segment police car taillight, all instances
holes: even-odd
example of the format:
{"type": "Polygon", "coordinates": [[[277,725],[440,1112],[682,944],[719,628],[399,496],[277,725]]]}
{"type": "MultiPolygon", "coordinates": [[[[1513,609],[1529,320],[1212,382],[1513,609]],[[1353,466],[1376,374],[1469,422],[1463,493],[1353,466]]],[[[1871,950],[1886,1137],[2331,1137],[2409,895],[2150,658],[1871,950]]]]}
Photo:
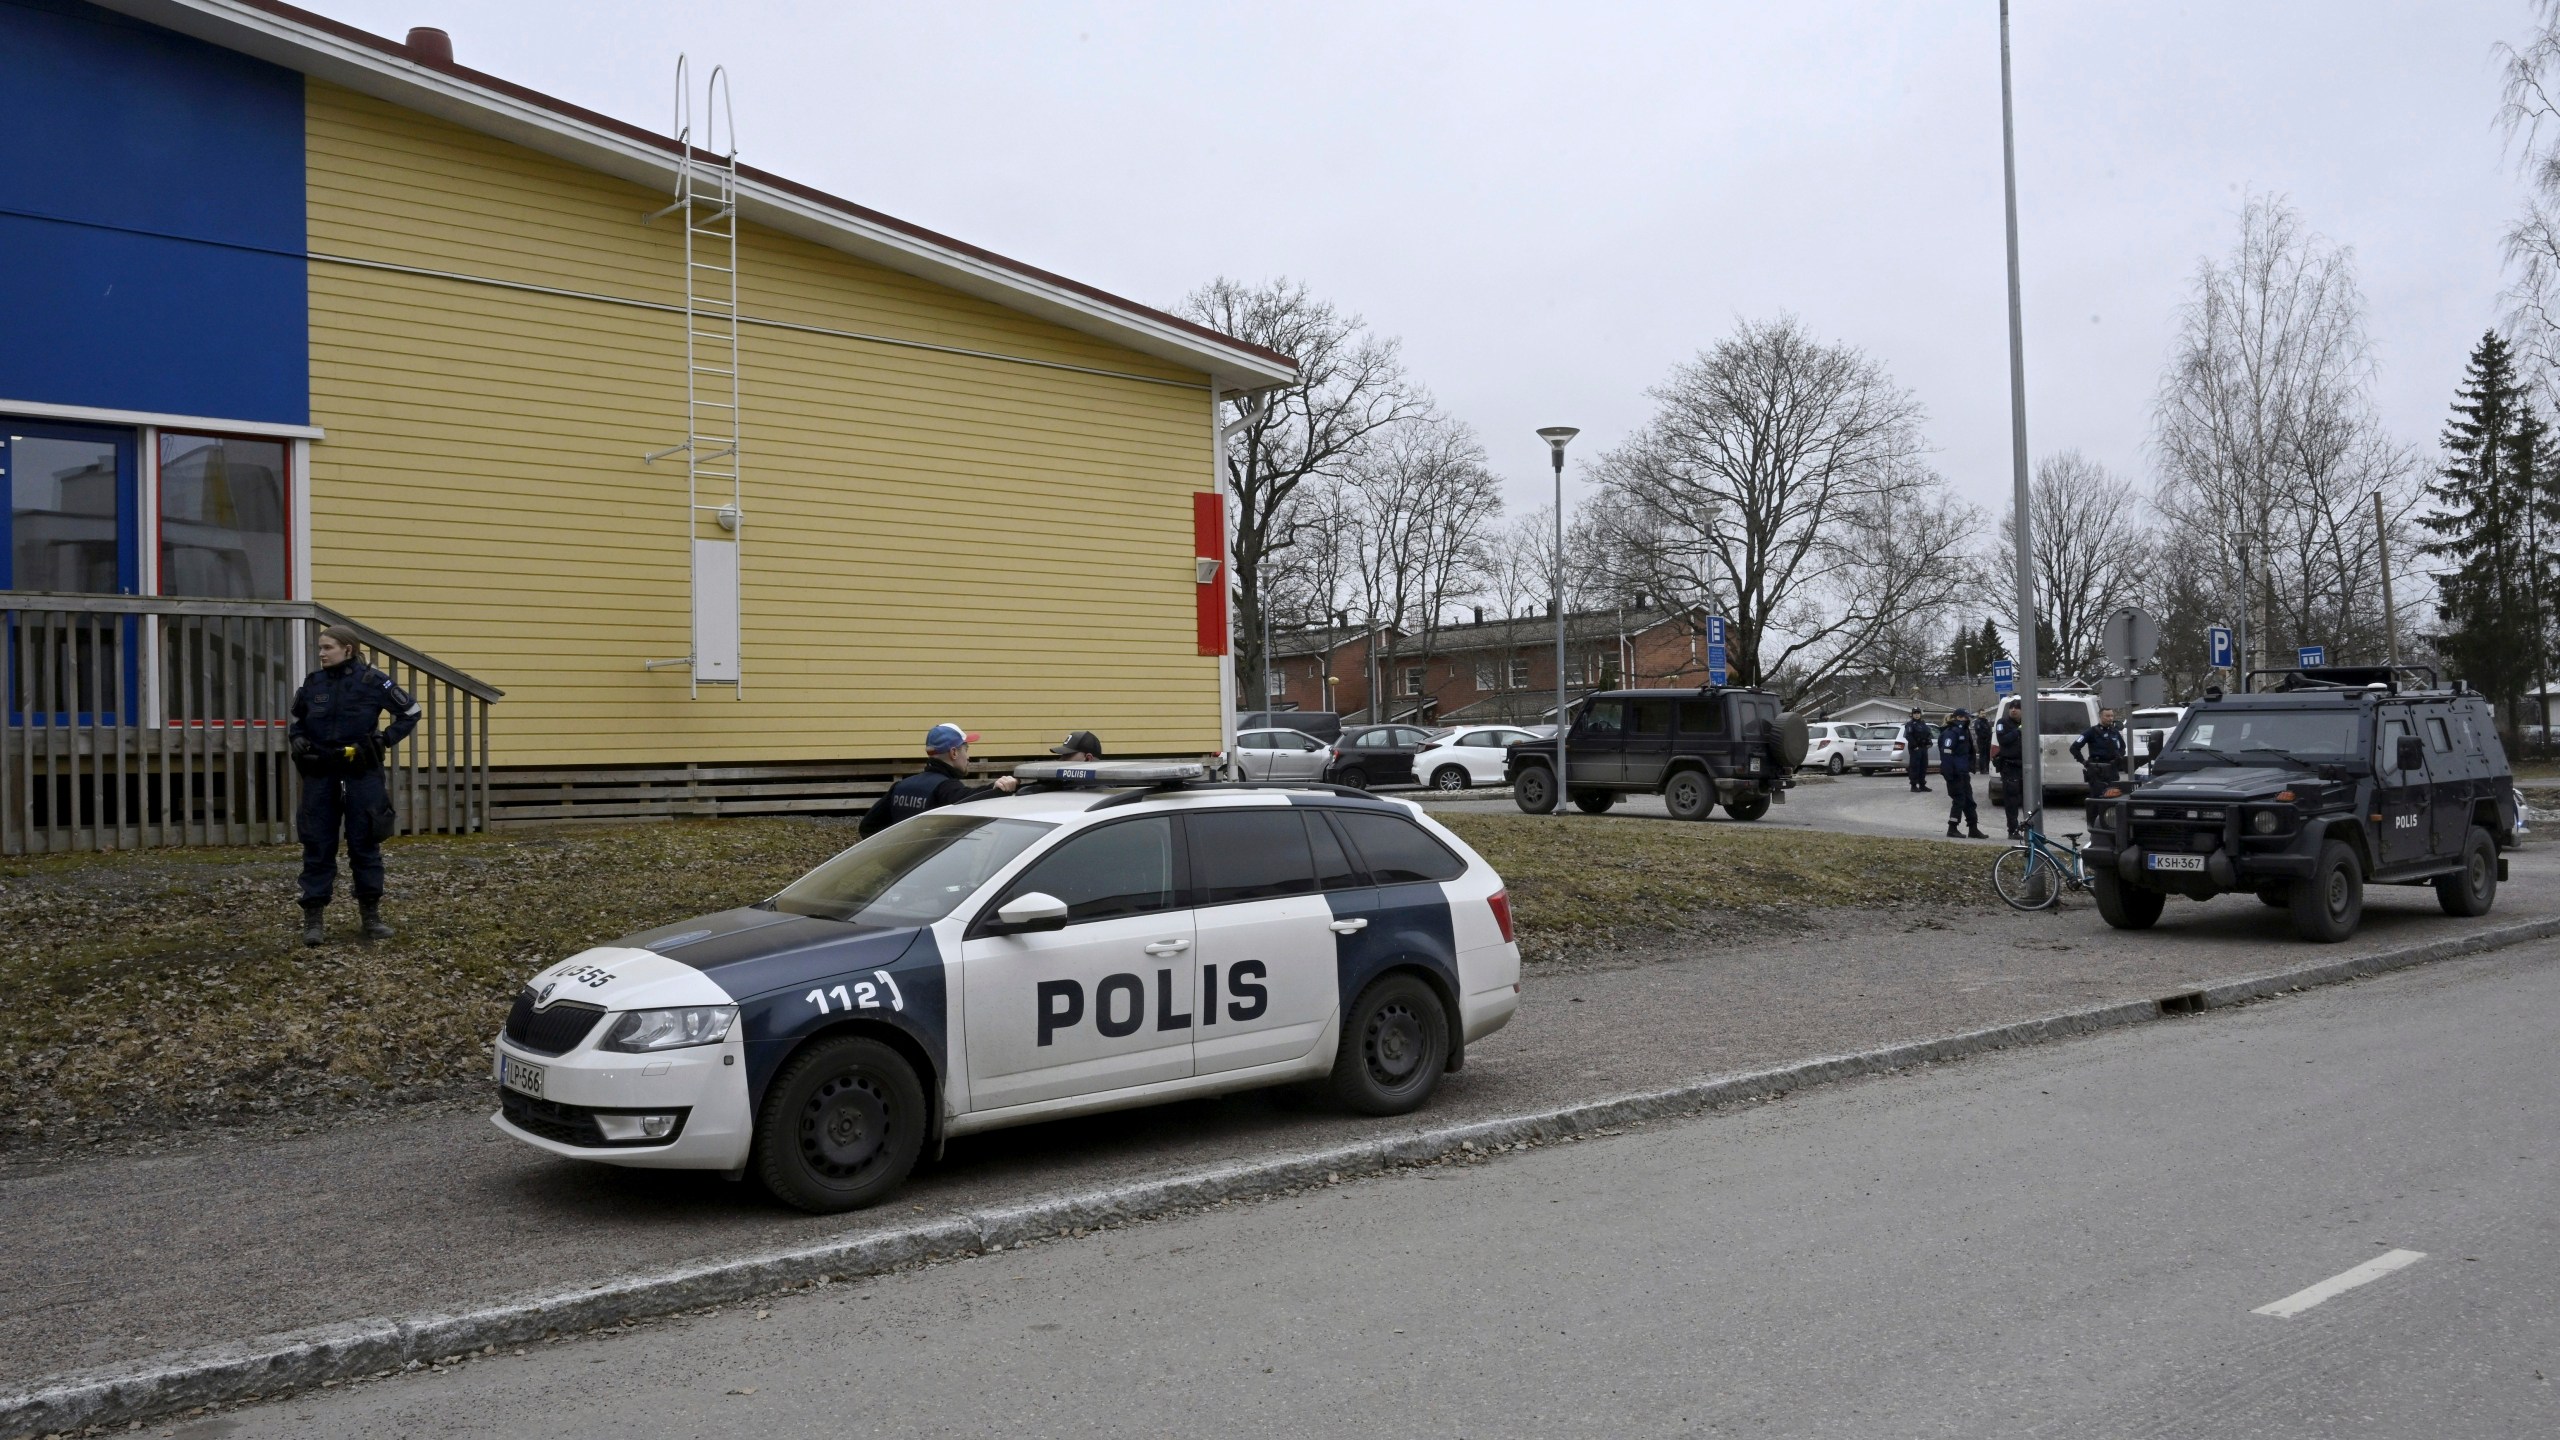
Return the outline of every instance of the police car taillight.
{"type": "Polygon", "coordinates": [[[1514,925],[1506,891],[1497,891],[1489,899],[1488,903],[1503,942],[1514,941],[1514,925]]]}

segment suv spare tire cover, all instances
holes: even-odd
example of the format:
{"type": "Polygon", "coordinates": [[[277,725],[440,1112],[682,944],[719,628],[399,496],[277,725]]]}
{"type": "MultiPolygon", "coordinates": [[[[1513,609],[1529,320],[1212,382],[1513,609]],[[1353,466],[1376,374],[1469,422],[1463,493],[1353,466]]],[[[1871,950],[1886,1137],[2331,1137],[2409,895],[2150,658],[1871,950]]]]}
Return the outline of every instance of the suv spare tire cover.
{"type": "Polygon", "coordinates": [[[1778,717],[1777,728],[1780,757],[1785,768],[1792,769],[1802,766],[1809,752],[1810,741],[1807,720],[1794,712],[1785,712],[1778,717]]]}

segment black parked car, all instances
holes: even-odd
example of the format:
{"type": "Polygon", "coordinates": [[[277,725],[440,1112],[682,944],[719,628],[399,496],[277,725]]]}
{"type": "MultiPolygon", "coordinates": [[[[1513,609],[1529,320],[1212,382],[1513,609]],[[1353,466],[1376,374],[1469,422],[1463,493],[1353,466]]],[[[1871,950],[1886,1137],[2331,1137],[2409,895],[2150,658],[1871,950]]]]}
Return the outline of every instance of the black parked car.
{"type": "Polygon", "coordinates": [[[2413,668],[2327,667],[2287,672],[2265,693],[2207,696],[2189,710],[2140,783],[2110,788],[2090,798],[2087,857],[2100,913],[2115,928],[2147,929],[2173,893],[2200,900],[2228,892],[2254,892],[2263,903],[2290,909],[2296,934],[2314,941],[2342,941],[2357,929],[2365,884],[2432,885],[2446,913],[2474,917],[2490,910],[2520,825],[2512,779],[2487,700],[2459,685],[2404,688],[2399,677],[2413,668]]]}
{"type": "Polygon", "coordinates": [[[1419,783],[1414,770],[1414,756],[1428,743],[1434,731],[1408,724],[1352,726],[1342,730],[1333,748],[1334,758],[1326,777],[1328,781],[1364,789],[1382,785],[1407,785],[1419,783]]]}
{"type": "MultiPolygon", "coordinates": [[[[1622,793],[1659,791],[1674,819],[1700,820],[1719,804],[1736,820],[1758,820],[1791,782],[1789,776],[1805,759],[1810,738],[1802,718],[1782,712],[1778,697],[1762,689],[1706,686],[1693,689],[1616,690],[1596,694],[1581,702],[1565,742],[1569,797],[1577,807],[1593,815],[1607,811],[1622,793]]],[[[1510,745],[1505,766],[1520,810],[1544,814],[1556,806],[1556,740],[1542,737],[1510,745]]]]}

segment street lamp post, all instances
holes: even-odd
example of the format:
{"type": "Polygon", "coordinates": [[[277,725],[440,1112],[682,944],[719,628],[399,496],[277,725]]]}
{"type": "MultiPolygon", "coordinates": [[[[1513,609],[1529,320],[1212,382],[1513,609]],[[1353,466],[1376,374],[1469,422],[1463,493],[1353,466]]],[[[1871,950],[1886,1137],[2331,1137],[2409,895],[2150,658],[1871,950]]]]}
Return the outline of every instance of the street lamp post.
{"type": "MultiPolygon", "coordinates": [[[[2026,400],[2009,32],[2009,0],[2000,0],[2000,62],[2005,203],[2015,516],[2014,558],[2017,580],[2018,641],[2015,668],[2017,694],[2022,695],[2026,736],[2041,734],[2036,623],[2041,614],[2031,538],[2030,465],[2026,421],[2026,400]]],[[[2043,829],[2042,743],[2031,739],[2024,747],[2021,783],[2024,790],[2023,822],[2031,831],[2043,829]]]]}
{"type": "Polygon", "coordinates": [[[1556,736],[1556,793],[1551,809],[1556,814],[1564,813],[1568,791],[1567,738],[1568,721],[1565,676],[1567,641],[1563,583],[1565,563],[1562,482],[1566,445],[1579,433],[1576,427],[1552,426],[1539,429],[1538,436],[1550,443],[1555,487],[1555,542],[1552,599],[1555,620],[1556,736]]]}

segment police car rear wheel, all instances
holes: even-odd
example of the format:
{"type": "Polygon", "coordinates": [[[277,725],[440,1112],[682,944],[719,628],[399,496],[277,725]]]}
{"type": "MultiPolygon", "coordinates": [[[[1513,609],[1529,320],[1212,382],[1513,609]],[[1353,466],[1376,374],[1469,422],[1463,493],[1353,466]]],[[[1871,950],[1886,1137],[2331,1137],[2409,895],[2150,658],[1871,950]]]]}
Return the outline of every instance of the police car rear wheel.
{"type": "Polygon", "coordinates": [[[816,1213],[834,1213],[874,1204],[903,1182],[921,1152],[927,1116],[923,1088],[910,1064],[892,1048],[875,1040],[846,1037],[823,1042],[795,1057],[773,1083],[757,1130],[757,1172],[768,1190],[785,1203],[816,1213]]]}
{"type": "Polygon", "coordinates": [[[1441,791],[1460,791],[1469,788],[1470,780],[1468,773],[1462,766],[1450,765],[1442,767],[1432,775],[1432,787],[1441,791]]]}
{"type": "Polygon", "coordinates": [[[1359,1113],[1378,1116],[1400,1115],[1418,1108],[1430,1097],[1447,1063],[1449,1025],[1438,995],[1427,982],[1407,972],[1385,976],[1366,989],[1349,1012],[1331,1077],[1331,1090],[1339,1103],[1359,1113]]]}
{"type": "Polygon", "coordinates": [[[2434,881],[2441,908],[2448,914],[2459,917],[2474,917],[2488,913],[2494,903],[2497,887],[2495,844],[2486,828],[2473,827],[2463,851],[2463,869],[2434,881]]]}

